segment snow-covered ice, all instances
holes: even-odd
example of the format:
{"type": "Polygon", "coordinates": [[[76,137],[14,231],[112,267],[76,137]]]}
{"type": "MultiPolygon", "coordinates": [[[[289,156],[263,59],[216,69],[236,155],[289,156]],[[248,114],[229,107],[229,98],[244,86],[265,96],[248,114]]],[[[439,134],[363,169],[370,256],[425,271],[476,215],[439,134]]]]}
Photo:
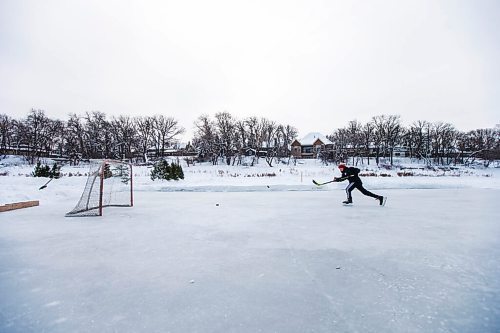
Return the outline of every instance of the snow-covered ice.
{"type": "Polygon", "coordinates": [[[44,191],[37,190],[47,179],[24,176],[33,168],[28,166],[4,166],[9,175],[0,177],[0,203],[27,200],[40,200],[40,206],[0,214],[0,332],[392,332],[500,332],[500,222],[498,169],[479,170],[467,175],[436,177],[364,177],[367,189],[390,197],[385,207],[379,207],[376,201],[353,191],[354,207],[342,207],[345,183],[313,186],[311,179],[326,181],[334,176],[334,167],[317,164],[250,168],[200,165],[184,169],[186,180],[176,182],[151,182],[146,167],[136,168],[135,206],[131,208],[107,208],[103,217],[65,218],[64,214],[73,208],[82,192],[86,177],[66,177],[53,181],[44,191]]]}

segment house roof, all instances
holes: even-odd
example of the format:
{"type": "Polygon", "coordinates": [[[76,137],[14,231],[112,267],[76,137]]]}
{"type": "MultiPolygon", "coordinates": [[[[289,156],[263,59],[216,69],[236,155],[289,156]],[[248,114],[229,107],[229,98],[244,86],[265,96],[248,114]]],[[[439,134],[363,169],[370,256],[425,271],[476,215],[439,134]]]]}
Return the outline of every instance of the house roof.
{"type": "Polygon", "coordinates": [[[329,140],[322,134],[318,132],[311,132],[301,139],[297,140],[302,145],[313,145],[318,139],[326,145],[328,144],[332,144],[334,143],[329,140]]]}

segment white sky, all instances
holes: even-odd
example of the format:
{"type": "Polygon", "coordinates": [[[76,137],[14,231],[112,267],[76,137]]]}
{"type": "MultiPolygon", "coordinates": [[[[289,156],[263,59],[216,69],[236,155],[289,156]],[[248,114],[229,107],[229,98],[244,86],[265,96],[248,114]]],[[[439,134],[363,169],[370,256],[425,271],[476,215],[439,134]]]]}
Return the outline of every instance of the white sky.
{"type": "Polygon", "coordinates": [[[417,120],[450,122],[461,130],[490,127],[500,122],[500,2],[493,0],[335,1],[297,0],[267,1],[162,1],[46,0],[42,1],[0,0],[0,112],[16,118],[25,117],[31,108],[42,109],[52,118],[67,119],[67,114],[98,110],[110,116],[124,114],[132,115],[163,114],[175,117],[190,135],[195,120],[199,115],[227,111],[237,117],[260,116],[297,127],[301,137],[312,131],[327,134],[355,119],[364,122],[378,114],[400,114],[405,125],[417,120]]]}

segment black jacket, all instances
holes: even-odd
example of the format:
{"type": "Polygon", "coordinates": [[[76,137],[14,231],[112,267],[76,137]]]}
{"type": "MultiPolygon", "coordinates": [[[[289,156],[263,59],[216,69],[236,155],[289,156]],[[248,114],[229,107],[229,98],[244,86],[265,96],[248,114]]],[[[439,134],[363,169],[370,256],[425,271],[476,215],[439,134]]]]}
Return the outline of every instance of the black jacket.
{"type": "Polygon", "coordinates": [[[361,184],[362,182],[359,176],[358,175],[360,171],[360,169],[353,167],[347,167],[342,171],[342,175],[340,178],[336,178],[336,182],[337,180],[338,182],[343,181],[347,179],[349,180],[349,183],[356,183],[361,184]]]}

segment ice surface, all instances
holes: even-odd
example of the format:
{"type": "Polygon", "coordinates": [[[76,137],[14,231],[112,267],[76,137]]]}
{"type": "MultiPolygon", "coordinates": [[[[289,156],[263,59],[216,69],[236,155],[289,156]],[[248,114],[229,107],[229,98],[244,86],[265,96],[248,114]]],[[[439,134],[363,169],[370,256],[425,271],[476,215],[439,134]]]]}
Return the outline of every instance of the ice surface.
{"type": "MultiPolygon", "coordinates": [[[[82,191],[85,177],[65,177],[54,181],[43,191],[37,189],[47,180],[23,176],[21,169],[9,169],[9,176],[0,177],[0,195],[3,200],[40,200],[40,206],[0,214],[0,332],[402,332],[498,332],[500,328],[500,211],[498,207],[500,192],[496,176],[383,178],[364,177],[366,188],[389,197],[386,207],[354,191],[354,207],[342,207],[345,183],[315,187],[310,179],[326,181],[333,177],[332,167],[280,171],[284,176],[267,177],[221,176],[216,168],[185,169],[186,180],[178,182],[150,182],[146,170],[137,169],[135,208],[106,208],[103,217],[65,218],[64,214],[73,207],[82,191]]],[[[258,172],[249,168],[237,172],[258,172]]]]}

